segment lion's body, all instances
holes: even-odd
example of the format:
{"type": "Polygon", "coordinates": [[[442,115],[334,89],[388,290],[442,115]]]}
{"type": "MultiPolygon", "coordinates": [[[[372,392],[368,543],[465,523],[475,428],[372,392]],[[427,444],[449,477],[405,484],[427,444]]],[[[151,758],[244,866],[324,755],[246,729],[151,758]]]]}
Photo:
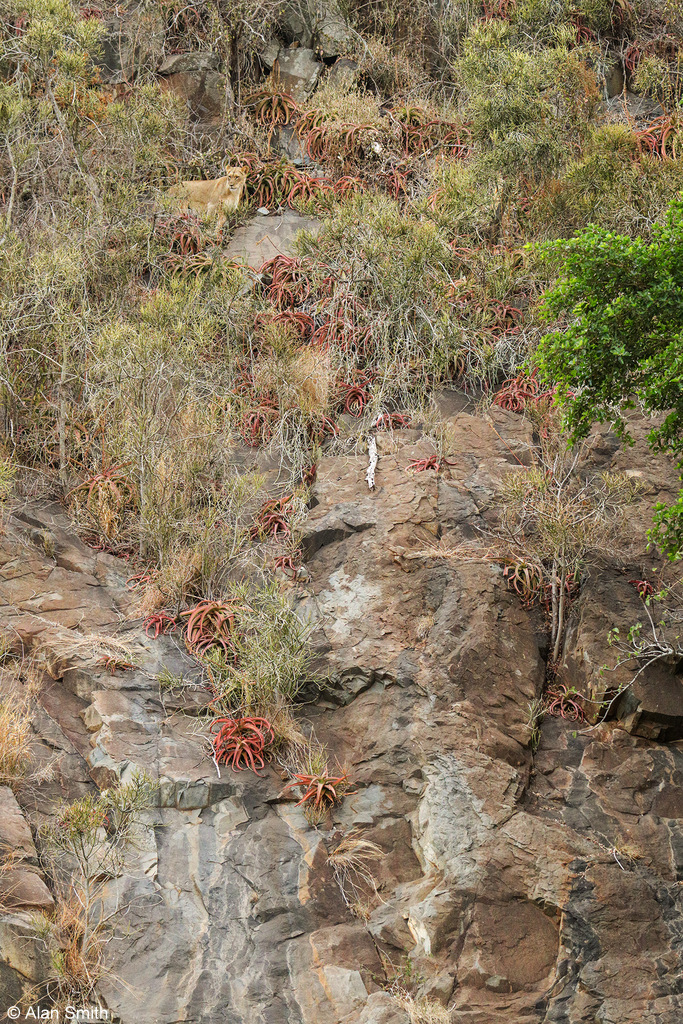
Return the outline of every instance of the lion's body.
{"type": "Polygon", "coordinates": [[[246,182],[247,174],[243,168],[230,168],[225,175],[217,179],[197,181],[183,181],[172,187],[168,194],[179,200],[188,208],[210,217],[217,213],[219,218],[218,227],[222,225],[228,212],[233,212],[238,208],[246,182]]]}

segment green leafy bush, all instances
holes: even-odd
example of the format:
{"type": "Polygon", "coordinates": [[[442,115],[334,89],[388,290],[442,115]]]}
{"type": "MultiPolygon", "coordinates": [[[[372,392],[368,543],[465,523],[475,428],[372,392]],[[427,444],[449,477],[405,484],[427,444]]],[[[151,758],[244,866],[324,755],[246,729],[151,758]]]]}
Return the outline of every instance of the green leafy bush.
{"type": "MultiPolygon", "coordinates": [[[[612,421],[621,437],[630,440],[625,414],[633,408],[664,415],[663,421],[652,428],[649,437],[651,446],[681,458],[683,448],[683,201],[672,203],[665,224],[653,226],[651,241],[619,235],[592,226],[570,240],[546,244],[546,255],[560,262],[561,278],[544,300],[548,318],[561,318],[561,327],[543,338],[536,359],[547,379],[556,382],[564,395],[566,420],[574,438],[586,436],[594,421],[612,421]]],[[[683,541],[683,519],[680,500],[668,510],[659,507],[652,537],[670,558],[677,558],[683,541]]]]}

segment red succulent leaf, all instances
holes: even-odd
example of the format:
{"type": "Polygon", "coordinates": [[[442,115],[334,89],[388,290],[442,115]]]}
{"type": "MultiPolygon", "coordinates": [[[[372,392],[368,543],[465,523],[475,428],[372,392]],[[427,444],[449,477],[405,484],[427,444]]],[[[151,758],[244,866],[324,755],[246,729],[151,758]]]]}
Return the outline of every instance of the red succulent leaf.
{"type": "Polygon", "coordinates": [[[218,718],[210,725],[210,732],[215,734],[212,739],[213,755],[217,763],[229,764],[236,772],[248,768],[259,774],[258,768],[265,768],[265,749],[273,743],[275,736],[271,723],[266,718],[255,716],[237,718],[225,717],[218,718]]]}

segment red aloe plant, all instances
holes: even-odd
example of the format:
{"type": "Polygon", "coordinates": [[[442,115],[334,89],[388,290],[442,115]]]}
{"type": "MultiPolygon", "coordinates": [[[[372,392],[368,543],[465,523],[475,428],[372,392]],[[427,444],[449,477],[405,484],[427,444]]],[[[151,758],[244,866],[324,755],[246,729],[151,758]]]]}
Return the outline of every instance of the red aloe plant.
{"type": "Polygon", "coordinates": [[[301,566],[301,552],[297,551],[289,555],[285,554],[281,555],[274,559],[273,564],[274,568],[279,569],[290,579],[295,579],[301,566]]]}
{"type": "Polygon", "coordinates": [[[541,566],[526,561],[522,559],[516,559],[508,562],[503,570],[503,575],[509,587],[515,591],[522,599],[525,606],[529,606],[543,594],[543,570],[541,566]]]}
{"type": "Polygon", "coordinates": [[[335,194],[339,198],[344,198],[352,192],[362,192],[364,187],[363,183],[359,178],[351,176],[343,176],[336,181],[334,187],[335,194]]]}
{"type": "Polygon", "coordinates": [[[259,274],[262,278],[270,278],[270,284],[266,285],[266,294],[269,300],[281,307],[290,307],[305,300],[309,296],[310,286],[304,272],[304,264],[300,258],[279,255],[267,261],[260,267],[259,274]]]}
{"type": "Polygon", "coordinates": [[[290,94],[280,91],[273,91],[264,87],[245,99],[248,106],[253,106],[256,120],[265,125],[273,126],[280,124],[287,125],[298,112],[299,106],[290,94]]]}
{"type": "Polygon", "coordinates": [[[139,588],[141,586],[153,583],[154,577],[151,571],[147,570],[148,571],[142,571],[131,576],[126,581],[126,585],[127,589],[132,590],[139,588]]]}
{"type": "Polygon", "coordinates": [[[312,337],[315,326],[314,318],[309,314],[299,310],[293,310],[289,309],[276,313],[272,318],[273,322],[294,328],[300,336],[302,340],[308,340],[312,337]]]}
{"type": "Polygon", "coordinates": [[[135,668],[135,665],[120,658],[113,655],[105,655],[97,661],[98,666],[107,669],[111,675],[114,675],[117,670],[123,671],[127,671],[135,668]]]}
{"type": "Polygon", "coordinates": [[[222,717],[217,719],[211,724],[210,733],[217,732],[212,741],[213,755],[217,763],[230,764],[233,770],[238,771],[249,768],[259,775],[258,769],[265,767],[264,751],[274,740],[274,729],[266,718],[253,716],[240,718],[222,717]]]}
{"type": "Polygon", "coordinates": [[[250,531],[251,539],[262,539],[269,536],[276,537],[280,534],[284,539],[291,535],[291,529],[288,518],[292,510],[291,503],[294,495],[290,494],[278,499],[272,499],[264,503],[250,531]]]}
{"type": "Polygon", "coordinates": [[[125,465],[104,467],[101,471],[84,481],[72,490],[70,494],[84,493],[86,506],[90,507],[91,500],[95,497],[100,500],[109,494],[117,505],[122,504],[126,497],[132,498],[135,494],[133,486],[124,473],[125,465]]]}
{"type": "Polygon", "coordinates": [[[428,470],[433,470],[438,473],[444,465],[453,466],[455,462],[444,457],[440,458],[435,454],[427,458],[412,460],[406,468],[406,472],[412,471],[417,472],[422,472],[428,470]]]}
{"type": "Polygon", "coordinates": [[[350,382],[339,382],[338,386],[340,394],[339,403],[341,411],[360,418],[366,405],[370,400],[371,377],[366,373],[356,372],[350,382]]]}
{"type": "Polygon", "coordinates": [[[242,437],[245,443],[251,447],[255,447],[269,440],[272,435],[272,423],[276,416],[275,411],[269,408],[259,408],[246,411],[243,416],[240,431],[242,437]]]}
{"type": "Polygon", "coordinates": [[[380,414],[377,419],[373,424],[373,428],[381,430],[383,429],[408,428],[411,426],[411,417],[407,414],[393,412],[380,414]]]}
{"type": "Polygon", "coordinates": [[[655,589],[652,583],[646,580],[633,579],[628,581],[631,585],[635,586],[641,599],[645,600],[645,599],[654,595],[655,589]]]}
{"type": "Polygon", "coordinates": [[[523,412],[528,405],[538,405],[543,400],[548,399],[552,400],[555,396],[555,390],[551,389],[543,391],[537,377],[537,371],[535,370],[529,375],[522,371],[516,377],[505,380],[501,388],[493,399],[493,404],[513,412],[523,412]]]}
{"type": "Polygon", "coordinates": [[[295,774],[292,782],[285,786],[283,792],[296,788],[304,790],[303,795],[296,805],[299,806],[310,801],[317,810],[332,806],[341,800],[341,795],[338,791],[338,787],[344,787],[349,778],[345,773],[336,778],[326,774],[313,775],[307,774],[295,774]]]}
{"type": "Polygon", "coordinates": [[[238,612],[242,609],[230,601],[217,601],[203,600],[192,608],[182,612],[180,616],[187,616],[186,637],[188,645],[198,653],[202,653],[212,646],[220,646],[226,655],[235,655],[235,635],[237,631],[238,612]]]}
{"type": "Polygon", "coordinates": [[[316,478],[317,470],[317,463],[313,463],[302,471],[302,483],[307,487],[313,484],[316,478]]]}
{"type": "Polygon", "coordinates": [[[164,611],[152,614],[144,620],[145,635],[150,636],[150,630],[154,629],[153,638],[156,639],[160,636],[173,631],[177,625],[176,619],[164,611]]]}
{"type": "Polygon", "coordinates": [[[565,684],[558,684],[546,690],[546,712],[555,717],[560,717],[568,721],[575,722],[584,721],[584,712],[573,691],[569,691],[565,684]]]}
{"type": "Polygon", "coordinates": [[[318,417],[312,417],[307,424],[308,433],[311,440],[318,444],[322,444],[327,438],[332,438],[338,436],[339,429],[333,420],[323,414],[318,417]]]}
{"type": "Polygon", "coordinates": [[[288,206],[293,209],[293,205],[296,201],[305,202],[320,198],[325,195],[332,195],[334,191],[332,184],[328,179],[321,177],[310,177],[302,175],[289,192],[286,198],[288,206]]]}

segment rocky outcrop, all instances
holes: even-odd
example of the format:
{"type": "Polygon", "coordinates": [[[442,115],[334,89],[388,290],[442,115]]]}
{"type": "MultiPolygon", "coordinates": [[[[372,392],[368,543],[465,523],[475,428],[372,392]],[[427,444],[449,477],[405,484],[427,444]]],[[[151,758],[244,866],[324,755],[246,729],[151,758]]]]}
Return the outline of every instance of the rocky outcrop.
{"type": "Polygon", "coordinates": [[[0,789],[0,905],[8,909],[50,911],[53,906],[53,899],[45,883],[44,876],[39,868],[37,854],[29,826],[10,788],[3,785],[0,789]]]}
{"type": "Polygon", "coordinates": [[[164,42],[165,28],[158,7],[128,0],[111,6],[101,21],[101,33],[98,43],[98,52],[94,59],[101,82],[112,85],[132,82],[144,68],[141,63],[143,54],[148,59],[161,51],[164,42]]]}
{"type": "Polygon", "coordinates": [[[297,4],[284,5],[279,17],[279,28],[283,37],[288,44],[295,42],[302,47],[314,50],[317,56],[324,60],[334,59],[348,50],[354,39],[354,34],[338,6],[333,2],[324,2],[314,7],[297,4]]]}
{"type": "Polygon", "coordinates": [[[172,55],[165,59],[159,67],[157,73],[161,88],[172,92],[187,103],[191,116],[196,120],[211,124],[218,124],[223,116],[226,106],[232,103],[233,95],[229,80],[220,71],[220,58],[214,53],[191,52],[172,55]]]}
{"type": "MultiPolygon", "coordinates": [[[[307,573],[290,587],[292,603],[314,625],[320,671],[300,714],[353,779],[353,791],[316,830],[309,825],[272,766],[260,777],[216,768],[208,756],[200,680],[193,661],[172,638],[146,639],[125,584],[125,565],[76,541],[58,507],[34,505],[14,516],[1,543],[3,620],[39,655],[45,674],[35,718],[37,758],[59,757],[54,779],[17,795],[23,808],[36,823],[50,816],[61,799],[106,786],[140,766],[159,780],[160,806],[148,809],[149,832],[129,856],[116,887],[127,909],[125,925],[108,950],[113,981],[101,984],[101,997],[124,1024],[231,1021],[258,1024],[408,1024],[407,1012],[387,987],[392,978],[409,978],[417,995],[445,1008],[457,1024],[595,1024],[677,1024],[683,1010],[680,878],[683,870],[683,742],[664,733],[629,734],[630,719],[583,726],[545,717],[537,753],[531,753],[530,705],[545,685],[547,639],[541,613],[524,607],[478,539],[498,523],[501,482],[526,457],[532,429],[521,418],[493,407],[488,415],[445,411],[450,463],[441,471],[408,472],[409,463],[434,451],[421,429],[379,432],[376,488],[368,491],[364,453],[321,458],[303,541],[307,573]],[[382,849],[371,867],[375,885],[340,886],[328,856],[351,828],[382,849]],[[110,675],[84,641],[95,633],[127,644],[135,669],[110,675]],[[190,681],[181,692],[160,689],[157,678],[162,666],[190,681]]],[[[652,501],[663,492],[663,469],[634,451],[624,454],[607,434],[595,434],[594,464],[641,473],[645,484],[632,510],[628,544],[610,561],[595,566],[574,611],[565,649],[565,678],[593,687],[591,669],[608,659],[604,625],[632,616],[640,599],[627,579],[645,555],[645,530],[652,501]]],[[[27,967],[5,943],[1,947],[9,992],[48,968],[35,955],[27,967]]],[[[22,936],[27,921],[17,912],[1,919],[0,936],[22,936]]],[[[656,713],[642,698],[643,719],[656,713]]]]}
{"type": "Polygon", "coordinates": [[[236,259],[257,270],[268,260],[278,255],[289,255],[293,252],[294,242],[298,232],[305,231],[317,234],[321,224],[316,218],[303,216],[287,209],[275,211],[269,217],[267,209],[251,219],[234,231],[225,249],[226,255],[230,258],[236,259]]]}
{"type": "Polygon", "coordinates": [[[272,73],[274,81],[279,89],[291,95],[296,102],[303,102],[312,94],[324,69],[324,65],[317,60],[312,49],[297,47],[283,47],[279,51],[273,65],[272,73]]]}

